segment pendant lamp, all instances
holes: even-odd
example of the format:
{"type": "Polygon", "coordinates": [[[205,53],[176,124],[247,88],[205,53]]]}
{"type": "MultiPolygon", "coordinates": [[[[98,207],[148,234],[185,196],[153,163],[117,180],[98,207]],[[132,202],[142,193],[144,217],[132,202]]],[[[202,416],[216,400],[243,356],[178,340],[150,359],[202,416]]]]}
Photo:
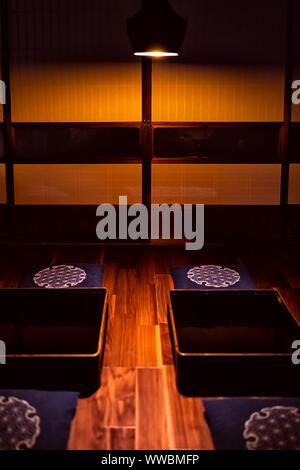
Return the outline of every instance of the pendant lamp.
{"type": "Polygon", "coordinates": [[[135,16],[127,20],[128,33],[132,48],[135,56],[156,57],[174,57],[179,55],[185,35],[187,24],[187,20],[179,16],[171,6],[168,0],[142,0],[142,8],[135,16]]]}

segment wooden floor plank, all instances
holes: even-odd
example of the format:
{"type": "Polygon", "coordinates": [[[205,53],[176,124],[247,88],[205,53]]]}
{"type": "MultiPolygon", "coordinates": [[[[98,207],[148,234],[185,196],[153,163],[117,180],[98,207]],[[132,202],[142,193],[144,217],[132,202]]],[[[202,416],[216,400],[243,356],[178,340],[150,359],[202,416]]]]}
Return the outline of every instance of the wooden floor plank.
{"type": "Polygon", "coordinates": [[[117,314],[116,312],[115,318],[112,330],[111,345],[106,364],[112,367],[136,367],[136,323],[135,318],[128,318],[124,315],[117,314]]]}
{"type": "Polygon", "coordinates": [[[117,293],[117,283],[118,267],[117,263],[106,263],[105,266],[103,278],[103,287],[107,288],[110,295],[113,295],[117,293]]]}
{"type": "Polygon", "coordinates": [[[167,315],[168,297],[169,291],[173,289],[174,285],[172,279],[170,275],[155,275],[155,292],[157,317],[157,321],[159,324],[168,322],[167,315]]]}
{"type": "Polygon", "coordinates": [[[169,249],[165,247],[158,246],[154,247],[150,245],[149,247],[140,249],[138,253],[138,262],[137,269],[139,278],[143,279],[143,282],[150,284],[154,284],[155,275],[160,274],[168,274],[170,269],[169,254],[169,249]]]}
{"type": "Polygon", "coordinates": [[[212,450],[213,444],[210,432],[203,415],[204,410],[201,398],[189,398],[181,396],[176,387],[174,368],[170,366],[165,366],[163,370],[165,382],[163,387],[166,395],[167,417],[169,435],[171,448],[179,450],[193,449],[212,450]]]}
{"type": "Polygon", "coordinates": [[[95,411],[97,408],[97,402],[94,396],[91,398],[79,401],[75,417],[72,424],[68,447],[69,450],[108,450],[110,447],[110,436],[108,431],[101,427],[101,421],[98,420],[98,415],[95,411]]]}
{"type": "Polygon", "coordinates": [[[92,263],[93,264],[103,264],[104,256],[104,247],[86,246],[72,246],[70,247],[66,246],[58,248],[52,258],[52,264],[67,264],[71,263],[86,264],[92,263]]]}
{"type": "Polygon", "coordinates": [[[109,362],[112,349],[113,329],[114,325],[115,311],[116,299],[116,295],[108,295],[108,310],[107,323],[105,339],[103,365],[105,366],[109,366],[110,364],[109,362]]]}
{"type": "Polygon", "coordinates": [[[135,427],[135,412],[136,372],[134,368],[111,368],[104,367],[101,376],[101,386],[95,397],[96,403],[93,401],[94,410],[97,415],[97,420],[101,427],[135,427]]]}
{"type": "Polygon", "coordinates": [[[85,433],[85,437],[80,447],[76,445],[77,440],[72,437],[69,442],[68,449],[71,450],[106,451],[120,451],[125,450],[131,451],[135,450],[135,428],[99,428],[93,435],[85,433]]]}
{"type": "Polygon", "coordinates": [[[149,326],[137,326],[136,331],[136,367],[162,367],[162,355],[161,348],[160,333],[159,326],[155,325],[149,326]]]}
{"type": "Polygon", "coordinates": [[[161,344],[162,352],[162,361],[163,365],[173,365],[174,363],[173,353],[172,348],[170,334],[169,326],[166,322],[166,324],[161,324],[159,325],[160,331],[161,344]]]}
{"type": "Polygon", "coordinates": [[[136,313],[136,321],[137,325],[142,326],[152,326],[157,323],[157,319],[155,299],[156,295],[155,292],[155,288],[154,284],[147,284],[141,281],[139,281],[136,287],[137,308],[136,313]]]}
{"type": "Polygon", "coordinates": [[[127,318],[136,319],[137,310],[139,305],[137,294],[137,287],[138,283],[136,271],[135,269],[119,269],[117,277],[117,294],[118,292],[116,307],[116,315],[125,316],[127,318]]]}
{"type": "Polygon", "coordinates": [[[115,451],[135,450],[135,442],[136,432],[135,428],[110,428],[110,450],[115,451]]]}
{"type": "Polygon", "coordinates": [[[137,409],[136,432],[136,450],[169,450],[169,439],[167,426],[166,407],[164,391],[163,373],[161,369],[137,369],[137,409]]]}

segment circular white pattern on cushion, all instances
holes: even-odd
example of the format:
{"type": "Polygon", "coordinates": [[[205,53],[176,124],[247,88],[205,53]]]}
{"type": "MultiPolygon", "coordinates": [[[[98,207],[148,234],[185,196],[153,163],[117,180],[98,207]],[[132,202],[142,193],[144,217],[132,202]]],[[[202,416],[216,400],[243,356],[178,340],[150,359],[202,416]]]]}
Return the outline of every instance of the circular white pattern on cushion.
{"type": "Polygon", "coordinates": [[[187,276],[191,281],[197,283],[195,284],[202,285],[208,287],[221,288],[225,288],[234,285],[240,281],[240,276],[238,272],[229,268],[213,265],[204,265],[195,267],[189,270],[187,276]]]}
{"type": "Polygon", "coordinates": [[[26,401],[13,397],[6,398],[0,395],[0,450],[25,450],[33,448],[40,433],[40,419],[35,408],[26,401]]]}
{"type": "Polygon", "coordinates": [[[82,269],[77,267],[71,266],[61,265],[63,266],[55,266],[51,267],[39,272],[35,275],[33,279],[35,283],[40,287],[49,288],[65,288],[77,286],[77,285],[82,283],[87,277],[86,272],[82,269]]]}
{"type": "Polygon", "coordinates": [[[264,408],[261,410],[252,414],[249,419],[245,424],[243,436],[246,441],[247,450],[300,450],[300,410],[294,407],[276,406],[269,408],[264,408]]]}

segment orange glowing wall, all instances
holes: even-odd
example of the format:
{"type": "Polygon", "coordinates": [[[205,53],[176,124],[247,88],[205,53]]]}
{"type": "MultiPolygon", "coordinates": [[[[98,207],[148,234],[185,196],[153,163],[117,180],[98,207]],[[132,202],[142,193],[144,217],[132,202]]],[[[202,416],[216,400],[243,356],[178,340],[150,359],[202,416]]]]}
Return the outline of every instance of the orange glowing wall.
{"type": "Polygon", "coordinates": [[[284,69],[279,67],[239,66],[219,66],[192,64],[175,64],[155,63],[153,69],[153,121],[184,121],[191,122],[195,121],[214,122],[245,122],[258,121],[262,122],[283,121],[284,80],[284,69]]]}
{"type": "Polygon", "coordinates": [[[91,64],[87,63],[67,64],[61,64],[52,65],[48,64],[41,65],[31,64],[32,65],[17,64],[12,69],[12,121],[17,122],[108,122],[141,121],[142,116],[141,93],[141,72],[139,64],[114,63],[110,64],[91,64]]]}
{"type": "Polygon", "coordinates": [[[177,164],[158,164],[153,166],[152,174],[153,182],[153,201],[156,203],[174,203],[179,202],[187,204],[226,205],[278,205],[280,200],[281,165],[230,165],[232,164],[221,165],[207,164],[203,165],[191,164],[193,165],[177,164]]]}
{"type": "MultiPolygon", "coordinates": [[[[12,118],[14,122],[137,122],[142,118],[141,72],[140,64],[122,64],[103,64],[15,65],[12,70],[12,118]]],[[[153,120],[167,122],[190,122],[194,121],[231,122],[274,122],[283,120],[284,74],[283,69],[276,68],[222,67],[204,66],[184,64],[154,63],[153,70],[153,120]]]]}
{"type": "Polygon", "coordinates": [[[101,203],[119,204],[119,195],[127,195],[129,204],[141,202],[142,195],[141,178],[142,170],[141,165],[136,164],[120,165],[107,164],[99,165],[91,165],[77,164],[79,165],[65,164],[57,165],[47,164],[23,165],[19,164],[14,166],[15,186],[15,201],[17,205],[97,205],[101,203]]]}

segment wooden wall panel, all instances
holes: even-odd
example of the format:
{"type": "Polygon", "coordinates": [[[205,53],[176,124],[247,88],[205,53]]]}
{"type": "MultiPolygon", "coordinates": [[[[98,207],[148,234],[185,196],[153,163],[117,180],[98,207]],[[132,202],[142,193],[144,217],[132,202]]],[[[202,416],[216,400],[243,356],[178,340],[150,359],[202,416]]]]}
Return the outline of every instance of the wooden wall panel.
{"type": "Polygon", "coordinates": [[[0,164],[0,204],[2,204],[6,203],[6,181],[5,170],[5,166],[4,164],[0,164]]]}
{"type": "Polygon", "coordinates": [[[15,199],[17,205],[97,205],[103,203],[119,204],[119,196],[128,195],[128,203],[134,203],[141,202],[142,187],[141,186],[141,176],[142,172],[141,165],[135,164],[114,165],[106,164],[101,165],[67,164],[58,165],[46,164],[26,165],[18,164],[14,166],[15,184],[15,199]]]}
{"type": "Polygon", "coordinates": [[[231,164],[225,165],[209,164],[203,165],[191,164],[156,164],[152,166],[153,203],[211,204],[222,205],[276,205],[280,203],[280,191],[281,165],[241,165],[231,164]]]}
{"type": "Polygon", "coordinates": [[[264,122],[283,121],[284,77],[284,68],[256,66],[232,66],[171,63],[154,63],[153,70],[153,121],[190,122],[194,121],[215,122],[246,122],[259,121],[264,122]]]}
{"type": "Polygon", "coordinates": [[[300,204],[300,164],[291,164],[290,167],[290,171],[289,190],[289,204],[300,204]]]}

